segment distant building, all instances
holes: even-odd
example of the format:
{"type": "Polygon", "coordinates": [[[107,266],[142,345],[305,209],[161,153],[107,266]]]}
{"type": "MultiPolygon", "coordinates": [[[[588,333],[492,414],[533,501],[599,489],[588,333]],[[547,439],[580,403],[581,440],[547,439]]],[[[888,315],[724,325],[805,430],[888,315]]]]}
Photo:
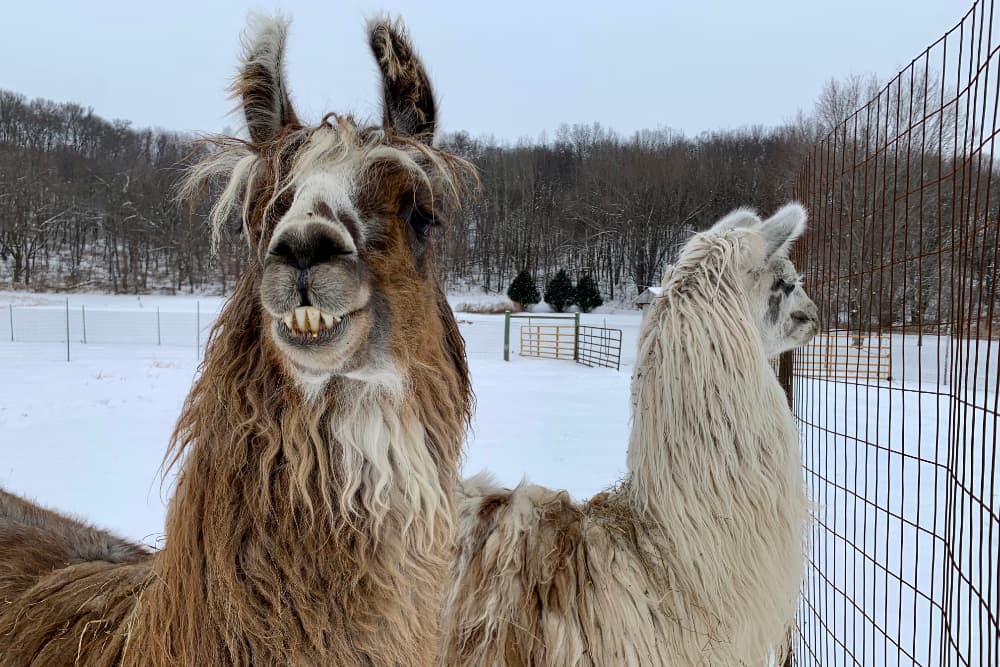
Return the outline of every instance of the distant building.
{"type": "Polygon", "coordinates": [[[662,292],[662,287],[649,287],[639,294],[636,300],[636,304],[639,308],[644,310],[646,306],[652,302],[654,298],[658,297],[662,292]]]}
{"type": "Polygon", "coordinates": [[[639,294],[636,300],[636,304],[643,312],[643,318],[645,318],[647,312],[646,307],[663,292],[661,287],[649,287],[639,294]]]}

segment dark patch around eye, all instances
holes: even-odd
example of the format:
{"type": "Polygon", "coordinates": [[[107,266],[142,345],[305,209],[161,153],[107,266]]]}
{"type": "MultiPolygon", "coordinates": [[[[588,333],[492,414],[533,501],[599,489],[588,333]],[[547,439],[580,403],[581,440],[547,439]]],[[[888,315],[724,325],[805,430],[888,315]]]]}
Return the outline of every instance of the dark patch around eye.
{"type": "Polygon", "coordinates": [[[409,208],[405,215],[406,222],[414,232],[418,239],[425,240],[429,232],[430,228],[438,224],[433,215],[426,213],[416,206],[409,208]]]}
{"type": "Polygon", "coordinates": [[[788,282],[782,278],[777,278],[771,286],[771,292],[781,291],[786,295],[790,295],[795,288],[797,284],[788,282]]]}
{"type": "Polygon", "coordinates": [[[767,315],[768,321],[773,324],[777,322],[780,312],[780,308],[783,297],[781,294],[773,294],[769,297],[767,315]]]}

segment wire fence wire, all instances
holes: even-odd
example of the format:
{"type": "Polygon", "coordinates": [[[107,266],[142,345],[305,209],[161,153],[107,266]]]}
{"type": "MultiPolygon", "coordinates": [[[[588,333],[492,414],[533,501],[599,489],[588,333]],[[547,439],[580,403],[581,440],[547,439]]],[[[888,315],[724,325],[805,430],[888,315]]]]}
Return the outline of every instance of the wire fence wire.
{"type": "Polygon", "coordinates": [[[809,349],[791,362],[793,408],[801,430],[807,484],[816,508],[809,565],[794,643],[796,665],[1000,665],[1000,503],[996,441],[1000,323],[997,288],[1000,241],[1000,174],[994,161],[1000,73],[993,0],[976,3],[958,23],[927,48],[866,104],[812,148],[794,189],[811,213],[811,227],[794,256],[829,334],[850,348],[876,340],[888,350],[888,379],[879,371],[823,375],[809,370],[809,349]]]}
{"type": "Polygon", "coordinates": [[[0,342],[66,343],[68,350],[87,344],[101,344],[193,347],[200,356],[216,317],[214,312],[203,310],[199,303],[190,311],[124,308],[97,308],[73,303],[70,298],[63,306],[29,306],[5,305],[0,312],[0,342]]]}

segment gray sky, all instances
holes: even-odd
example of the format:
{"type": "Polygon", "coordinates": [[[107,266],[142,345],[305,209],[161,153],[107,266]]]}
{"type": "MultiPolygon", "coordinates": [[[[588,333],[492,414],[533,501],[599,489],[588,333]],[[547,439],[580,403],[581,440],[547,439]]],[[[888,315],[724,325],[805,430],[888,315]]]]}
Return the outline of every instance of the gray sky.
{"type": "Polygon", "coordinates": [[[241,125],[223,91],[235,70],[239,36],[248,10],[280,10],[292,18],[287,66],[293,100],[300,115],[312,122],[329,110],[369,116],[378,112],[376,71],[364,39],[364,17],[382,11],[404,18],[436,86],[444,129],[513,140],[553,132],[560,123],[597,122],[627,134],[642,128],[671,127],[692,135],[705,130],[776,124],[792,118],[798,109],[809,109],[826,79],[856,72],[891,76],[960,19],[972,3],[947,0],[806,0],[547,2],[542,0],[373,2],[345,1],[258,3],[175,0],[171,2],[49,2],[45,0],[4,0],[0,38],[0,86],[26,95],[89,105],[103,117],[129,119],[135,126],[213,132],[241,125]]]}

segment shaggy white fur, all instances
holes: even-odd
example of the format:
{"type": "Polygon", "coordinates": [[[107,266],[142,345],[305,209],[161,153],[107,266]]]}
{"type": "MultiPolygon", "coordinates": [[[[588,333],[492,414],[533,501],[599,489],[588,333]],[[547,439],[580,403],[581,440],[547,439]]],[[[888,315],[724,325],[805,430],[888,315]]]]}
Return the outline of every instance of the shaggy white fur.
{"type": "Polygon", "coordinates": [[[804,228],[805,212],[793,204],[765,222],[746,209],[737,211],[689,241],[665,277],[663,292],[643,325],[632,393],[634,411],[625,481],[581,505],[573,503],[565,492],[524,484],[512,490],[499,488],[486,474],[465,481],[460,502],[458,554],[445,614],[448,665],[760,665],[783,657],[804,566],[804,533],[808,512],[800,466],[796,429],[783,392],[769,364],[756,310],[771,307],[777,320],[790,319],[778,350],[800,345],[813,336],[815,308],[801,290],[777,289],[792,305],[775,302],[773,276],[798,281],[786,256],[788,245],[804,228]]]}

